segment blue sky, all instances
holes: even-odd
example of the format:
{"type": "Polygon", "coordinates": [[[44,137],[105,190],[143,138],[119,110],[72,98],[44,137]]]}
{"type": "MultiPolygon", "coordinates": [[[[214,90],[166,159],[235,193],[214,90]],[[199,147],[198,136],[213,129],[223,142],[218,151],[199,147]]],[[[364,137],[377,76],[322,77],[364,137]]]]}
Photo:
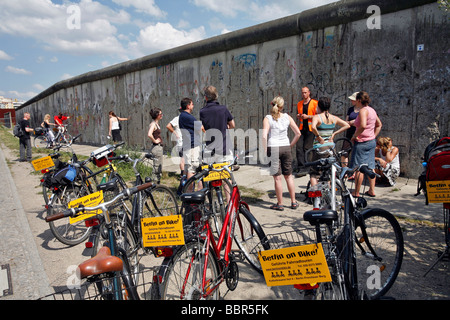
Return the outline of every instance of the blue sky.
{"type": "Polygon", "coordinates": [[[154,53],[286,16],[336,1],[333,0],[194,0],[89,0],[0,0],[0,96],[26,101],[59,81],[81,74],[154,53]]]}

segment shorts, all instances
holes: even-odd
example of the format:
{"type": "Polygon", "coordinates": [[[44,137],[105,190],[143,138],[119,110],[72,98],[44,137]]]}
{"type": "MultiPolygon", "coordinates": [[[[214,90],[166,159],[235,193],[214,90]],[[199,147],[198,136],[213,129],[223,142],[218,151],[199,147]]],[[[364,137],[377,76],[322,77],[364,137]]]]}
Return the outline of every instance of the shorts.
{"type": "Polygon", "coordinates": [[[369,169],[375,169],[375,157],[376,139],[363,142],[355,142],[351,155],[350,168],[354,168],[359,166],[363,164],[367,164],[369,169]]]}
{"type": "Polygon", "coordinates": [[[194,146],[196,147],[187,150],[183,150],[183,155],[185,162],[185,171],[188,172],[195,173],[200,164],[200,146],[194,146]]]}
{"type": "Polygon", "coordinates": [[[275,176],[283,175],[287,176],[292,174],[292,154],[290,146],[283,146],[279,147],[268,147],[268,156],[270,160],[270,170],[269,168],[270,175],[275,176]],[[278,151],[278,157],[276,154],[278,151]],[[273,158],[271,157],[273,153],[273,158]]]}

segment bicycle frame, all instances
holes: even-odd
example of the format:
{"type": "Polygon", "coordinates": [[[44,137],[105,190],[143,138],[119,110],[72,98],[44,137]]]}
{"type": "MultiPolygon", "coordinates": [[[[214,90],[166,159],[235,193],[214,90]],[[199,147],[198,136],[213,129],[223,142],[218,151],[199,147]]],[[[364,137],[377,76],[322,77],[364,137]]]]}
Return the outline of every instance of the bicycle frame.
{"type": "MultiPolygon", "coordinates": [[[[241,201],[240,193],[236,182],[227,165],[221,170],[227,170],[230,174],[232,185],[232,190],[231,195],[218,240],[215,240],[212,229],[209,222],[209,217],[207,216],[201,218],[203,223],[202,228],[199,233],[201,239],[205,241],[203,250],[204,254],[202,281],[202,297],[205,298],[214,292],[219,285],[225,280],[224,271],[229,266],[232,259],[232,246],[236,222],[238,222],[242,233],[242,224],[239,218],[238,212],[240,204],[241,205],[249,206],[247,204],[241,201]],[[213,284],[206,284],[206,273],[208,262],[211,257],[210,252],[211,248],[217,261],[224,261],[218,264],[219,270],[219,277],[215,279],[213,284]],[[204,290],[208,285],[208,290],[204,290]],[[223,250],[223,255],[220,254],[223,250]]],[[[191,267],[189,267],[186,276],[185,281],[189,278],[191,267]]],[[[184,283],[182,292],[184,293],[184,287],[187,283],[184,283]]],[[[191,263],[193,262],[193,256],[191,263]]]]}
{"type": "MultiPolygon", "coordinates": [[[[357,202],[345,184],[345,177],[347,173],[351,173],[357,170],[361,170],[361,167],[352,169],[339,166],[337,159],[334,157],[330,157],[315,161],[315,163],[321,163],[321,165],[330,165],[330,172],[331,210],[336,211],[336,187],[340,188],[344,207],[344,219],[342,229],[338,234],[344,234],[344,238],[350,241],[353,237],[353,241],[360,250],[362,255],[371,255],[372,259],[380,261],[382,260],[376,253],[370,242],[370,238],[367,235],[365,223],[360,210],[366,206],[365,200],[363,203],[357,202]],[[359,226],[369,252],[366,252],[356,237],[354,232],[359,226]]],[[[357,299],[358,293],[358,287],[356,263],[356,254],[354,248],[350,248],[346,242],[343,247],[339,249],[339,255],[345,258],[344,265],[344,275],[346,279],[345,283],[347,288],[346,293],[352,299],[357,299]]],[[[319,225],[316,225],[316,236],[319,242],[322,238],[319,225]]]]}

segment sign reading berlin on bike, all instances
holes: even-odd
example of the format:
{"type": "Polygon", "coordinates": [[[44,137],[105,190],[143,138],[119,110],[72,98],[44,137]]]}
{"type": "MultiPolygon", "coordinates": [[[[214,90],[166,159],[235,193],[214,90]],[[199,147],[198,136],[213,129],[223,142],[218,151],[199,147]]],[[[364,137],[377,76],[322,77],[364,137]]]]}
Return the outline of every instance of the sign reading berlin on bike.
{"type": "Polygon", "coordinates": [[[161,217],[145,218],[141,219],[143,243],[145,247],[168,246],[182,245],[185,243],[184,238],[183,226],[182,219],[181,215],[170,215],[161,217]]]}
{"type": "Polygon", "coordinates": [[[450,181],[428,181],[427,184],[427,193],[428,201],[431,203],[446,203],[450,202],[450,181]]]}
{"type": "MultiPolygon", "coordinates": [[[[68,203],[68,208],[76,208],[82,205],[85,207],[93,207],[98,205],[103,202],[103,191],[99,191],[74,200],[68,203]]],[[[73,224],[90,218],[98,214],[102,214],[102,210],[100,209],[94,212],[84,213],[69,218],[70,223],[73,224]]]]}
{"type": "Polygon", "coordinates": [[[259,252],[259,258],[263,271],[267,286],[277,286],[301,284],[313,284],[321,282],[330,282],[331,278],[329,270],[321,243],[279,249],[271,250],[267,250],[259,252]]]}
{"type": "Polygon", "coordinates": [[[45,156],[47,157],[40,158],[32,161],[32,164],[35,170],[38,171],[54,166],[54,163],[51,157],[49,156],[45,156]]]}

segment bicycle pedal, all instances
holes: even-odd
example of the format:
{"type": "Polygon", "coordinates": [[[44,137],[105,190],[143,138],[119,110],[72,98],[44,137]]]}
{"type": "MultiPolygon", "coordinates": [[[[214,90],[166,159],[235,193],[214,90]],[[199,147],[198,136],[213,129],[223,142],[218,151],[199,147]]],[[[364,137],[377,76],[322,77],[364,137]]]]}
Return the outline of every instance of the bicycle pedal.
{"type": "Polygon", "coordinates": [[[243,254],[242,251],[238,250],[239,249],[235,249],[230,252],[231,258],[234,261],[242,262],[246,259],[245,258],[243,254]]]}

